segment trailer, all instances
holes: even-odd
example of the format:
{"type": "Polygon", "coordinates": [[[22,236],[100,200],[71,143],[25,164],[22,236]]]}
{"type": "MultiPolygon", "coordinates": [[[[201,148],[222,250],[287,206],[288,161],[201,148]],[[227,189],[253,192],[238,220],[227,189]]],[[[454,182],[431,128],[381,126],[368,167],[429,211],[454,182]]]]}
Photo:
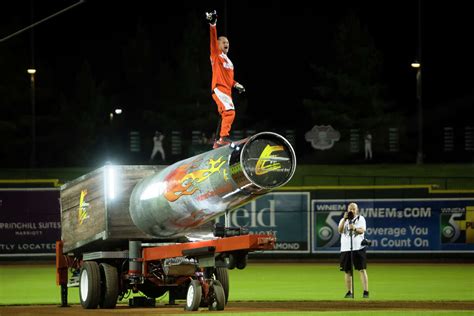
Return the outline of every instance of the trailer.
{"type": "Polygon", "coordinates": [[[61,289],[61,306],[67,306],[68,287],[79,287],[79,294],[82,307],[87,309],[104,308],[114,308],[118,302],[134,293],[143,294],[129,299],[129,306],[155,305],[155,299],[168,293],[169,304],[176,304],[176,300],[185,300],[185,310],[194,311],[201,307],[207,307],[211,310],[223,310],[229,298],[229,282],[228,269],[243,269],[247,266],[248,254],[252,252],[271,250],[275,244],[275,236],[271,234],[250,234],[245,227],[230,227],[228,219],[232,210],[288,182],[294,173],[297,159],[289,142],[278,134],[265,132],[179,162],[169,166],[106,165],[62,186],[60,192],[61,218],[61,239],[56,244],[56,280],[61,289]],[[225,215],[225,224],[216,224],[215,218],[225,215]]]}

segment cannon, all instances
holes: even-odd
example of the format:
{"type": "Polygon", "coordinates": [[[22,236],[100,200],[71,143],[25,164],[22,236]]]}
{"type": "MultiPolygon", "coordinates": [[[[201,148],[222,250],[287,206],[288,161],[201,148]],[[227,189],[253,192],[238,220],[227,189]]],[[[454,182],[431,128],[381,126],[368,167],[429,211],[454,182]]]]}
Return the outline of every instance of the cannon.
{"type": "Polygon", "coordinates": [[[249,138],[218,149],[210,151],[174,164],[155,174],[149,176],[140,181],[135,187],[130,197],[130,214],[135,225],[145,233],[161,238],[177,237],[221,215],[227,210],[231,210],[267,192],[288,182],[295,170],[295,155],[289,143],[282,137],[277,134],[267,132],[258,134],[249,138]]]}
{"type": "MultiPolygon", "coordinates": [[[[257,250],[271,250],[275,242],[274,235],[251,235],[243,228],[229,227],[227,219],[224,226],[215,225],[215,219],[222,215],[227,217],[232,210],[288,182],[294,174],[296,166],[296,156],[291,144],[281,135],[270,132],[263,132],[167,166],[121,166],[107,165],[63,185],[60,192],[61,216],[61,240],[56,243],[57,284],[61,286],[62,305],[67,306],[67,287],[79,286],[80,300],[83,308],[113,308],[119,299],[132,292],[142,292],[150,301],[169,292],[170,303],[186,297],[185,310],[196,310],[200,306],[207,306],[212,310],[222,310],[227,302],[229,291],[228,268],[246,268],[248,253],[257,250]],[[68,277],[68,269],[73,271],[72,277],[68,277]]],[[[139,305],[149,301],[136,297],[130,300],[130,305],[139,305]]]]}

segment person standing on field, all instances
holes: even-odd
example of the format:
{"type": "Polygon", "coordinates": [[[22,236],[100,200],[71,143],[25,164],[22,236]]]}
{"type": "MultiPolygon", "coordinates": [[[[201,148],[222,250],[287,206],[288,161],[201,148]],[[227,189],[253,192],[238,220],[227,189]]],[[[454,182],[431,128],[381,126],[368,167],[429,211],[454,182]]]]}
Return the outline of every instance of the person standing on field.
{"type": "Polygon", "coordinates": [[[369,131],[367,131],[364,137],[365,153],[365,160],[372,160],[372,136],[369,131]]]}
{"type": "Polygon", "coordinates": [[[157,153],[159,152],[161,156],[163,162],[164,162],[166,158],[165,153],[163,147],[163,142],[164,136],[161,132],[157,131],[155,131],[155,134],[153,138],[153,144],[154,144],[151,156],[150,157],[150,162],[154,162],[153,161],[157,153]]]}
{"type": "Polygon", "coordinates": [[[353,267],[358,270],[363,288],[363,298],[369,298],[367,269],[366,249],[362,242],[365,238],[364,235],[366,228],[366,220],[359,212],[358,205],[355,203],[350,203],[343,217],[340,221],[338,226],[338,230],[341,235],[341,245],[340,268],[345,274],[345,283],[347,291],[345,298],[354,298],[353,287],[353,267]]]}

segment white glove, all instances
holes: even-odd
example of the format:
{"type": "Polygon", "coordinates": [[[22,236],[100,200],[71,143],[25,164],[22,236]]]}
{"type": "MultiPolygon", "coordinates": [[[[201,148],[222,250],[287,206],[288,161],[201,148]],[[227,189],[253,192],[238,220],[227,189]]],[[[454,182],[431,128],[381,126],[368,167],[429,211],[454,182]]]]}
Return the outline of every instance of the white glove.
{"type": "Polygon", "coordinates": [[[241,93],[245,92],[245,90],[244,86],[239,83],[236,83],[234,86],[235,89],[238,90],[239,93],[241,93]]]}

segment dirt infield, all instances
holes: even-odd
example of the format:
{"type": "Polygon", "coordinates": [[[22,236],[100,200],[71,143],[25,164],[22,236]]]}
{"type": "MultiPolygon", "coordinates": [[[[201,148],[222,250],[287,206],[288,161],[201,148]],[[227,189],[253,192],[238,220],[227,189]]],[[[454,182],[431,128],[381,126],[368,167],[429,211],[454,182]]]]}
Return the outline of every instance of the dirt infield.
{"type": "MultiPolygon", "coordinates": [[[[366,310],[436,310],[474,310],[474,301],[369,301],[345,301],[274,301],[244,302],[229,302],[225,310],[219,313],[284,312],[313,311],[323,311],[366,310]]],[[[9,315],[82,315],[89,314],[112,315],[140,315],[173,314],[183,314],[183,304],[173,306],[163,305],[158,305],[153,308],[131,308],[125,305],[120,305],[116,308],[112,310],[85,310],[79,305],[75,305],[65,308],[61,308],[57,306],[49,305],[11,306],[4,306],[0,307],[0,316],[9,315]]],[[[200,311],[207,311],[207,309],[201,307],[200,311]]]]}

